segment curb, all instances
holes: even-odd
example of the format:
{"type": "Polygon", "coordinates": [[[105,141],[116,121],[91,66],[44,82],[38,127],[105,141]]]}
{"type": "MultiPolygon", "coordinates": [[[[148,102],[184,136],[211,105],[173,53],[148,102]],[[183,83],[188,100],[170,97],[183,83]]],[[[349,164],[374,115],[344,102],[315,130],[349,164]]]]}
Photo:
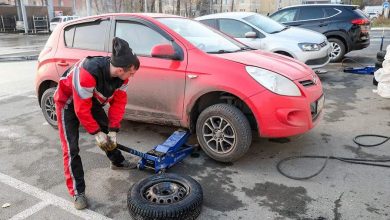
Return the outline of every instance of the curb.
{"type": "Polygon", "coordinates": [[[39,55],[28,55],[26,56],[0,56],[0,62],[19,61],[22,61],[37,60],[39,55]]]}
{"type": "Polygon", "coordinates": [[[376,31],[390,30],[390,27],[374,27],[376,28],[371,28],[371,30],[376,31]]]}

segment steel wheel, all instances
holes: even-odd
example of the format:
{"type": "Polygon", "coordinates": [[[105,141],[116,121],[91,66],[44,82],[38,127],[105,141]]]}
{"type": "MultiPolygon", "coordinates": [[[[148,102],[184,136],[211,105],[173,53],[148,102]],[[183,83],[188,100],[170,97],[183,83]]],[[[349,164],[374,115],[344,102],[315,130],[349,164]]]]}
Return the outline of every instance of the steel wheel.
{"type": "Polygon", "coordinates": [[[188,193],[186,189],[182,184],[174,182],[159,182],[147,188],[144,194],[144,198],[152,202],[153,203],[164,204],[168,204],[175,203],[182,200],[188,193]]]}
{"type": "Polygon", "coordinates": [[[334,59],[338,57],[340,54],[342,49],[341,49],[340,45],[335,42],[331,42],[332,50],[330,54],[330,58],[334,59]]]}
{"type": "Polygon", "coordinates": [[[213,151],[217,153],[228,153],[234,148],[236,140],[236,133],[232,125],[225,118],[213,116],[208,118],[203,125],[203,136],[204,140],[209,148],[213,151]]]}

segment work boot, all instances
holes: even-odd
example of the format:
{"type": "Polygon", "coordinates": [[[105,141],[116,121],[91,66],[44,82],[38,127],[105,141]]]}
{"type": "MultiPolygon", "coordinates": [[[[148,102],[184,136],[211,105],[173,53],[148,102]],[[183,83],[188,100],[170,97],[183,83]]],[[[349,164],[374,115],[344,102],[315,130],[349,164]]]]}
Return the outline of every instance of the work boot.
{"type": "Polygon", "coordinates": [[[88,204],[87,203],[87,199],[84,193],[80,193],[82,194],[76,194],[74,197],[74,205],[76,209],[81,210],[86,208],[88,204]]]}
{"type": "Polygon", "coordinates": [[[115,164],[111,162],[111,166],[110,166],[112,170],[126,170],[135,169],[137,166],[138,162],[133,159],[134,160],[126,160],[126,159],[120,164],[115,164]]]}

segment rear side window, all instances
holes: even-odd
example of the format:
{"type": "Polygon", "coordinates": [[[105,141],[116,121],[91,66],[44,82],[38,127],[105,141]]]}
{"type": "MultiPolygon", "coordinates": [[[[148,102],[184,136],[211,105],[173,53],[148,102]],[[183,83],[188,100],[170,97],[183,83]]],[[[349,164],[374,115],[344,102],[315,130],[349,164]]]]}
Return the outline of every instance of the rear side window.
{"type": "Polygon", "coordinates": [[[295,20],[297,13],[298,10],[296,9],[287,9],[289,10],[284,10],[274,14],[274,15],[271,16],[272,19],[281,23],[287,22],[291,22],[295,21],[295,20]]]}
{"type": "Polygon", "coordinates": [[[340,11],[334,8],[326,8],[324,9],[325,13],[325,17],[331,17],[336,15],[340,13],[340,11]]]}
{"type": "Polygon", "coordinates": [[[299,16],[298,20],[304,20],[319,19],[324,18],[324,12],[322,8],[314,7],[302,7],[300,10],[299,16]]]}
{"type": "Polygon", "coordinates": [[[252,27],[242,22],[230,19],[220,19],[219,21],[219,25],[220,31],[221,31],[232,37],[237,38],[245,38],[245,33],[250,32],[257,32],[252,27]]]}
{"type": "Polygon", "coordinates": [[[72,26],[65,29],[64,38],[66,46],[72,48],[100,51],[104,51],[105,41],[105,34],[108,28],[109,22],[108,20],[104,20],[100,22],[89,23],[78,25],[72,26]]]}
{"type": "Polygon", "coordinates": [[[360,9],[356,9],[352,11],[360,17],[363,18],[367,18],[368,20],[368,18],[360,9]]]}
{"type": "Polygon", "coordinates": [[[209,26],[213,28],[217,29],[217,23],[216,19],[210,19],[206,20],[201,20],[200,22],[209,26]]]}

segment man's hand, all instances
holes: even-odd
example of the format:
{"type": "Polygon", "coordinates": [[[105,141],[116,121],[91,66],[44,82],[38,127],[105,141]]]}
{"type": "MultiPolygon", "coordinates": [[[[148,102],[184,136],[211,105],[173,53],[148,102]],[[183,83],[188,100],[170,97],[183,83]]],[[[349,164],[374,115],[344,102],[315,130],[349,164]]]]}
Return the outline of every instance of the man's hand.
{"type": "Polygon", "coordinates": [[[117,148],[117,141],[116,136],[117,132],[110,131],[107,136],[108,138],[108,150],[111,151],[117,148]]]}
{"type": "Polygon", "coordinates": [[[107,135],[103,132],[102,133],[101,131],[96,134],[95,133],[95,138],[98,146],[104,151],[107,151],[108,139],[107,135]]]}

